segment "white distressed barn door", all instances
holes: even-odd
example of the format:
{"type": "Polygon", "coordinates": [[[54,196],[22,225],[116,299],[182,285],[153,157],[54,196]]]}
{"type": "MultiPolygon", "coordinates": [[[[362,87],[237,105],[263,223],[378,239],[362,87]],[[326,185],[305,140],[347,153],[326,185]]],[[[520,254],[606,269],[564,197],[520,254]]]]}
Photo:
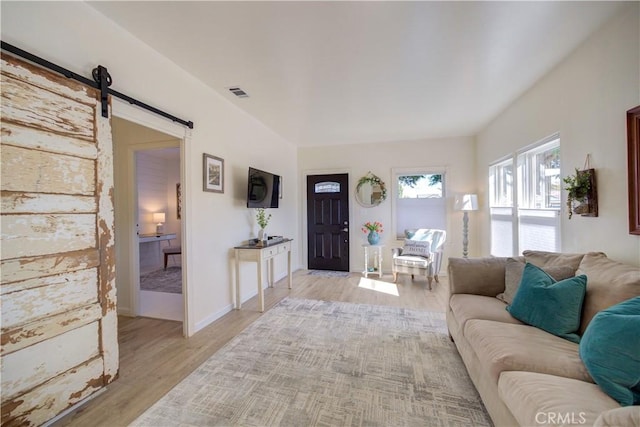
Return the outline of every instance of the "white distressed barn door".
{"type": "Polygon", "coordinates": [[[93,89],[3,54],[1,66],[1,209],[0,286],[1,308],[1,365],[2,425],[40,425],[113,381],[118,373],[118,352],[114,262],[113,187],[112,147],[110,121],[100,115],[99,93],[93,89]]]}

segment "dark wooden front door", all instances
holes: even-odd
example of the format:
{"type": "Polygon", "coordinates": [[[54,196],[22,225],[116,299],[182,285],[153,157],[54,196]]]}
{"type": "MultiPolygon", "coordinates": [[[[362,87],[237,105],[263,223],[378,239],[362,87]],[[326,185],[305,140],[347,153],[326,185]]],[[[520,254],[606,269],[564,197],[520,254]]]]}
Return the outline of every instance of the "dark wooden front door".
{"type": "Polygon", "coordinates": [[[349,207],[348,174],[333,174],[329,175],[311,175],[307,177],[307,217],[308,251],[308,269],[344,271],[349,271],[349,207]]]}

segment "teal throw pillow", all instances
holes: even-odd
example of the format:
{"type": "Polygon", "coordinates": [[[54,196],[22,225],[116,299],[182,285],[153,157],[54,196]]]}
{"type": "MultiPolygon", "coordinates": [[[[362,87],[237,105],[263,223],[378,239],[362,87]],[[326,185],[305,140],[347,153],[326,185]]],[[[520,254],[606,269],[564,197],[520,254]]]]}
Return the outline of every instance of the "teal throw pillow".
{"type": "Polygon", "coordinates": [[[406,229],[405,232],[405,238],[407,239],[411,239],[415,234],[417,230],[415,229],[406,229]]]}
{"type": "Polygon", "coordinates": [[[584,274],[559,281],[554,279],[542,269],[527,262],[525,266],[520,284],[511,304],[506,307],[510,314],[517,319],[529,325],[537,327],[555,335],[576,343],[580,343],[580,336],[576,333],[579,329],[582,309],[586,288],[587,278],[584,274]]]}
{"type": "Polygon", "coordinates": [[[640,295],[598,312],[591,321],[585,331],[579,346],[579,354],[591,376],[604,392],[624,406],[640,404],[640,295]]]}

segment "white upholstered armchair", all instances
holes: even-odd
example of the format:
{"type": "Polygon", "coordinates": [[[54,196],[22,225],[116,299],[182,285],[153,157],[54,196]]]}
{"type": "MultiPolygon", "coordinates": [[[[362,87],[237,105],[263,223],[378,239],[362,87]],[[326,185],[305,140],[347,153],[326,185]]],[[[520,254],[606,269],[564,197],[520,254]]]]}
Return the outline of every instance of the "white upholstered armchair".
{"type": "Polygon", "coordinates": [[[415,230],[405,230],[406,239],[403,248],[393,248],[392,270],[395,283],[396,282],[398,273],[412,274],[412,279],[417,275],[426,277],[428,284],[428,289],[431,290],[433,278],[439,284],[438,276],[442,262],[444,245],[446,238],[446,231],[435,229],[419,229],[415,230]]]}

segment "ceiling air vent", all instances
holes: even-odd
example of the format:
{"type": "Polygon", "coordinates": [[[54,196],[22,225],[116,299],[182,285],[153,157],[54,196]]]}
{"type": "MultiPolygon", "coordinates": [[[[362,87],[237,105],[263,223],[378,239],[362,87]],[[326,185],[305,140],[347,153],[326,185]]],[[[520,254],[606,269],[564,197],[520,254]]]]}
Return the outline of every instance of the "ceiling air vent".
{"type": "Polygon", "coordinates": [[[230,86],[229,91],[235,95],[240,98],[246,98],[250,96],[245,92],[245,91],[238,87],[231,87],[230,86]]]}

